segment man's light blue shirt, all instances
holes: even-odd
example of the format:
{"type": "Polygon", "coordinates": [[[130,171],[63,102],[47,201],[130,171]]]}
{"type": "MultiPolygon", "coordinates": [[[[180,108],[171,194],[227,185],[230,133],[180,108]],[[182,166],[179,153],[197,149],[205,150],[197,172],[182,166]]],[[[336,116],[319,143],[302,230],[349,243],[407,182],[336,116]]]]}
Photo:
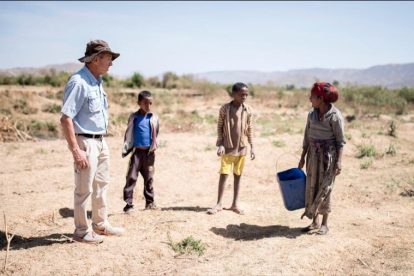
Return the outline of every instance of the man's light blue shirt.
{"type": "Polygon", "coordinates": [[[83,68],[72,76],[66,85],[61,113],[69,117],[73,120],[74,128],[75,133],[82,134],[107,134],[108,119],[108,115],[107,111],[108,107],[106,94],[102,86],[102,79],[100,76],[97,80],[85,65],[83,68]]]}

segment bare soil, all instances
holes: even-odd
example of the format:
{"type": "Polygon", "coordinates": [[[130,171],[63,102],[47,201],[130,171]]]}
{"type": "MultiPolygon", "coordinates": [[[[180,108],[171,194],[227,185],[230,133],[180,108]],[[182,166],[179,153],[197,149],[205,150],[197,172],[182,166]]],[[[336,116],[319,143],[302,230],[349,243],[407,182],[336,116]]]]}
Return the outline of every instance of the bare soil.
{"type": "MultiPolygon", "coordinates": [[[[333,193],[333,209],[329,221],[330,233],[321,237],[313,233],[303,233],[299,230],[311,221],[299,218],[304,210],[287,211],[284,207],[276,178],[276,162],[281,155],[278,165],[279,171],[297,166],[298,160],[289,153],[299,157],[308,107],[299,109],[277,108],[276,104],[248,99],[256,114],[255,150],[257,158],[253,161],[248,160],[242,177],[241,206],[247,211],[243,217],[227,209],[215,215],[207,215],[205,211],[216,203],[220,160],[217,156],[215,126],[204,122],[204,127],[197,128],[195,123],[186,131],[161,126],[159,138],[163,146],[156,151],[155,176],[155,199],[162,211],[144,211],[143,184],[140,176],[135,191],[136,213],[124,215],[122,195],[128,158],[121,159],[122,136],[118,135],[106,139],[111,151],[110,186],[108,193],[109,219],[112,225],[125,227],[127,233],[121,237],[108,237],[101,245],[86,245],[70,241],[74,230],[73,211],[73,198],[74,182],[72,158],[64,139],[0,143],[0,211],[7,213],[9,232],[16,235],[11,243],[7,275],[271,275],[414,275],[414,198],[400,193],[414,188],[414,170],[413,119],[411,115],[398,117],[398,138],[389,137],[386,132],[391,118],[386,116],[377,118],[362,118],[345,126],[351,138],[345,147],[342,174],[337,177],[333,193]],[[167,233],[177,242],[189,236],[201,241],[206,247],[205,254],[200,257],[196,254],[180,255],[173,251],[168,242],[167,233]],[[367,162],[370,158],[356,159],[359,144],[374,144],[378,153],[369,169],[361,169],[361,163],[367,162]],[[394,155],[385,153],[391,144],[397,149],[394,155]],[[274,146],[275,140],[284,142],[284,146],[274,146]]],[[[200,115],[217,115],[220,104],[229,99],[223,99],[207,103],[201,99],[187,100],[180,107],[186,111],[197,110],[200,115]]],[[[223,206],[230,207],[233,194],[233,177],[229,176],[223,206]]],[[[0,220],[0,262],[6,258],[3,216],[0,220]]],[[[112,112],[122,108],[114,104],[112,112]]],[[[131,106],[125,111],[133,111],[135,107],[131,106]]],[[[162,117],[166,123],[169,114],[162,117]]]]}

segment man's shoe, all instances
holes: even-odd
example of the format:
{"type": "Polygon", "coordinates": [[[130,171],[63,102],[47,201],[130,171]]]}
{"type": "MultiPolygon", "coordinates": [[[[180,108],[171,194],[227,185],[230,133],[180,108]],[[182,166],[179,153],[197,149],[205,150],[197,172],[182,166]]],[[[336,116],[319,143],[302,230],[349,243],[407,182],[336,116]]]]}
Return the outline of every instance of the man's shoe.
{"type": "Polygon", "coordinates": [[[133,206],[134,205],[131,205],[127,204],[123,209],[124,212],[128,214],[129,213],[134,212],[135,210],[133,206]]]}
{"type": "Polygon", "coordinates": [[[159,210],[159,206],[158,208],[154,202],[152,203],[150,203],[145,206],[145,210],[159,210]]]}
{"type": "Polygon", "coordinates": [[[125,231],[124,228],[116,227],[114,227],[110,225],[109,225],[104,228],[105,229],[100,230],[98,229],[94,229],[95,232],[100,235],[109,236],[119,236],[123,235],[125,231]]]}
{"type": "Polygon", "coordinates": [[[87,233],[82,237],[80,237],[74,234],[73,239],[74,241],[82,243],[94,244],[98,244],[103,242],[105,238],[105,236],[97,234],[96,232],[92,231],[87,233]]]}

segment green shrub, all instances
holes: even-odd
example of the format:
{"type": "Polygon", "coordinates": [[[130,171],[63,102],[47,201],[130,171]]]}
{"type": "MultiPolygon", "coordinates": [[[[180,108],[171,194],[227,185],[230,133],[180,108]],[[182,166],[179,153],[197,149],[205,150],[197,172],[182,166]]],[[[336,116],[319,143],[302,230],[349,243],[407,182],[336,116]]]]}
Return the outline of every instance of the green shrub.
{"type": "Polygon", "coordinates": [[[59,90],[57,94],[56,92],[55,99],[63,100],[64,96],[64,92],[65,94],[64,90],[59,90]]]}
{"type": "Polygon", "coordinates": [[[36,114],[37,112],[37,110],[29,107],[27,106],[27,102],[23,99],[18,99],[14,102],[13,107],[15,111],[25,114],[36,114]]]}
{"type": "Polygon", "coordinates": [[[248,86],[249,94],[252,98],[254,98],[256,94],[255,92],[256,90],[255,91],[255,86],[252,86],[254,85],[250,83],[246,86],[248,86]]]}
{"type": "Polygon", "coordinates": [[[187,117],[191,122],[195,122],[200,123],[204,120],[203,119],[199,114],[197,110],[193,110],[191,113],[191,117],[189,118],[184,114],[186,113],[182,114],[183,117],[187,117]]]}
{"type": "Polygon", "coordinates": [[[275,141],[273,141],[272,144],[277,147],[285,147],[286,143],[285,145],[285,142],[277,140],[275,141]]]}
{"type": "Polygon", "coordinates": [[[56,132],[58,128],[57,127],[55,123],[50,122],[46,122],[45,125],[46,129],[50,132],[56,132]]]}
{"type": "Polygon", "coordinates": [[[341,95],[345,102],[353,102],[359,104],[370,106],[383,107],[387,105],[400,110],[405,108],[408,102],[406,98],[401,96],[408,94],[405,92],[399,93],[399,91],[390,90],[386,88],[382,88],[381,86],[350,86],[341,88],[341,95]]]}
{"type": "Polygon", "coordinates": [[[0,114],[7,115],[11,115],[11,111],[8,109],[4,108],[0,108],[0,114]]]}
{"type": "Polygon", "coordinates": [[[361,164],[360,168],[363,169],[367,169],[372,166],[373,162],[371,158],[370,160],[362,163],[361,164]]]}
{"type": "Polygon", "coordinates": [[[177,85],[176,81],[180,79],[179,78],[175,73],[171,72],[167,72],[163,74],[163,77],[161,83],[163,88],[169,89],[173,89],[177,87],[177,85]]]}
{"type": "Polygon", "coordinates": [[[406,100],[406,101],[410,103],[414,103],[414,88],[410,88],[404,87],[403,88],[399,90],[398,95],[402,98],[406,100]]]}
{"type": "Polygon", "coordinates": [[[110,87],[113,85],[114,81],[114,80],[113,76],[107,75],[102,75],[102,80],[104,85],[110,87]]]}
{"type": "Polygon", "coordinates": [[[359,151],[358,158],[362,158],[366,156],[367,157],[375,157],[377,153],[375,147],[372,145],[358,145],[357,148],[359,151]]]}
{"type": "Polygon", "coordinates": [[[69,80],[72,74],[73,73],[65,72],[60,72],[60,73],[56,75],[52,75],[50,78],[50,82],[48,83],[43,83],[45,84],[49,84],[54,87],[61,87],[66,85],[66,84],[69,80]]]}
{"type": "Polygon", "coordinates": [[[295,87],[292,83],[292,85],[286,85],[286,89],[287,91],[291,91],[295,89],[295,87]]]}
{"type": "Polygon", "coordinates": [[[208,114],[204,116],[204,120],[205,120],[207,124],[214,125],[216,125],[218,123],[218,119],[217,116],[208,115],[208,114]]]}
{"type": "Polygon", "coordinates": [[[232,98],[233,98],[232,89],[233,85],[227,85],[225,89],[226,89],[227,94],[232,98]]]}
{"type": "Polygon", "coordinates": [[[158,148],[163,148],[167,147],[167,141],[165,140],[160,140],[158,143],[158,148]]]}
{"type": "Polygon", "coordinates": [[[38,137],[44,137],[55,136],[58,132],[58,126],[53,122],[43,122],[35,120],[33,120],[29,123],[28,128],[28,130],[27,130],[30,135],[38,137]]]}
{"type": "Polygon", "coordinates": [[[394,146],[391,144],[386,152],[386,154],[390,155],[394,155],[396,154],[396,150],[394,146]]]}
{"type": "Polygon", "coordinates": [[[125,126],[127,125],[130,114],[131,113],[122,113],[114,117],[116,118],[112,120],[112,124],[116,126],[125,126]]]}
{"type": "Polygon", "coordinates": [[[170,245],[174,251],[183,254],[189,254],[192,252],[196,252],[200,256],[204,254],[205,248],[201,240],[196,240],[191,236],[188,237],[184,239],[180,242],[179,243],[175,243],[171,238],[170,234],[168,233],[167,232],[167,237],[169,241],[170,245]]]}
{"type": "Polygon", "coordinates": [[[42,148],[39,149],[38,150],[37,148],[36,153],[43,154],[47,154],[46,150],[42,148]]]}
{"type": "Polygon", "coordinates": [[[145,80],[143,76],[139,73],[135,72],[131,78],[131,81],[133,85],[134,86],[138,88],[139,88],[145,85],[145,80]]]}
{"type": "Polygon", "coordinates": [[[60,113],[62,107],[60,106],[62,105],[58,105],[53,103],[54,104],[49,104],[41,111],[51,113],[53,114],[60,113]]]}
{"type": "Polygon", "coordinates": [[[162,84],[161,83],[158,78],[159,77],[151,77],[147,79],[146,82],[149,86],[157,88],[160,88],[162,84]]]}

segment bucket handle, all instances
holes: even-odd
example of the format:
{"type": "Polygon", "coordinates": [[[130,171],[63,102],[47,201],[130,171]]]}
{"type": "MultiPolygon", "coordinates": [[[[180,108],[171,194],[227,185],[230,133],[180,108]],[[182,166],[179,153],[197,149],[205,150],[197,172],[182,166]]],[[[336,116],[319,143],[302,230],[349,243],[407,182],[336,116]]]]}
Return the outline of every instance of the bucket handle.
{"type": "Polygon", "coordinates": [[[279,157],[277,160],[276,165],[276,176],[278,172],[277,166],[278,168],[278,163],[280,158],[285,155],[291,155],[295,157],[297,159],[298,159],[299,162],[300,160],[296,155],[289,153],[285,153],[280,156],[279,157]]]}

